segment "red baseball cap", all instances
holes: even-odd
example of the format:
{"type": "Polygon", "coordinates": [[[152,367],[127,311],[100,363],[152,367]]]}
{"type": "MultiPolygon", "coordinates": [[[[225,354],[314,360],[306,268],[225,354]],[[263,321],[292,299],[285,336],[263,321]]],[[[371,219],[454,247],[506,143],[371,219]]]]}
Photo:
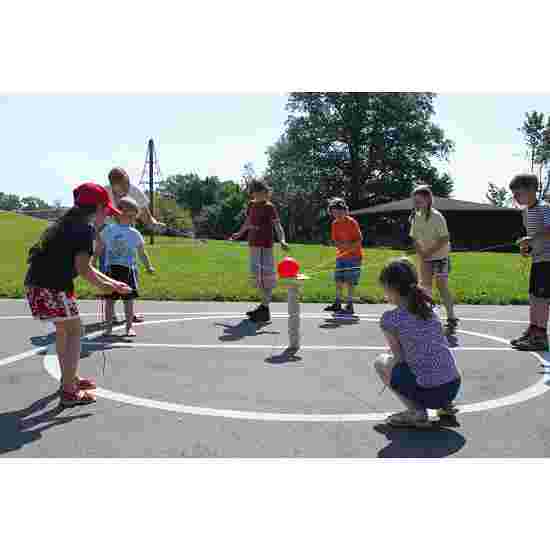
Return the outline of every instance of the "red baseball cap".
{"type": "Polygon", "coordinates": [[[104,205],[109,214],[121,215],[122,213],[119,209],[115,208],[112,203],[108,193],[105,188],[93,182],[86,182],[73,189],[74,204],[78,206],[85,206],[104,205]]]}

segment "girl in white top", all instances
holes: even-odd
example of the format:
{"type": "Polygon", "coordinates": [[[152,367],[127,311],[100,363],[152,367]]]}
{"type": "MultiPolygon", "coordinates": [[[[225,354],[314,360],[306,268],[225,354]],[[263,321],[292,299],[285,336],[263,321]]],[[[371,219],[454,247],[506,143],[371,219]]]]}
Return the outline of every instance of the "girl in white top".
{"type": "Polygon", "coordinates": [[[420,278],[420,284],[431,296],[434,277],[442,300],[447,312],[447,319],[445,330],[447,336],[455,334],[459,319],[455,318],[454,307],[454,301],[449,289],[448,278],[451,271],[450,250],[450,237],[445,218],[439,211],[433,208],[433,196],[429,186],[420,186],[415,189],[412,194],[414,209],[410,219],[411,225],[410,236],[413,240],[418,258],[418,267],[420,278]]]}

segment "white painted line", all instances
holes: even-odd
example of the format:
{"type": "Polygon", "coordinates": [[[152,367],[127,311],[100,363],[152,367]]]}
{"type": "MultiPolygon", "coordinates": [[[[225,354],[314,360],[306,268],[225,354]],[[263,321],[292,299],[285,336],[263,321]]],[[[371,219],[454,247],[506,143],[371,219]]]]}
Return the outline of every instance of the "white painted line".
{"type": "MultiPolygon", "coordinates": [[[[222,315],[226,318],[234,317],[245,318],[245,311],[240,311],[210,312],[206,311],[198,312],[147,312],[145,311],[141,313],[145,316],[185,316],[189,315],[194,316],[218,316],[222,315]]],[[[300,318],[309,319],[307,318],[320,319],[349,319],[358,318],[362,320],[373,321],[379,321],[381,313],[361,314],[356,314],[352,316],[341,315],[335,316],[331,314],[321,315],[314,312],[303,312],[300,318]]],[[[485,322],[490,323],[498,323],[525,324],[528,320],[506,319],[470,318],[460,317],[461,321],[485,322]]],[[[0,316],[0,320],[32,320],[31,314],[27,315],[5,316],[0,316]]],[[[282,312],[271,312],[272,318],[287,318],[289,314],[282,312]]],[[[81,313],[81,317],[98,317],[97,311],[90,313],[81,313]]]]}
{"type": "MultiPolygon", "coordinates": [[[[289,347],[285,345],[278,345],[274,346],[270,345],[221,344],[174,344],[152,343],[128,342],[115,342],[104,341],[100,342],[83,342],[84,345],[93,345],[104,344],[109,348],[155,348],[159,347],[164,348],[199,349],[256,349],[260,350],[273,349],[285,349],[289,347]]],[[[388,346],[301,346],[299,351],[315,351],[319,350],[328,351],[388,351],[388,346]]],[[[451,349],[455,351],[514,351],[509,347],[457,347],[451,349]]]]}
{"type": "MultiPolygon", "coordinates": [[[[380,422],[393,412],[356,414],[311,414],[289,413],[282,412],[272,413],[253,411],[242,411],[230,409],[214,409],[155,400],[113,392],[98,387],[97,395],[104,398],[136,406],[141,406],[179,413],[239,419],[287,422],[353,422],[369,421],[380,422]]],[[[459,406],[459,414],[488,410],[520,403],[541,395],[550,390],[550,372],[544,374],[538,382],[531,386],[513,394],[496,399],[459,406]]],[[[44,366],[49,375],[60,381],[60,371],[58,359],[54,352],[54,348],[52,344],[44,358],[44,366]]],[[[474,333],[461,330],[457,332],[471,334],[500,343],[509,343],[505,339],[486,334],[474,333]]],[[[550,354],[542,355],[536,352],[529,352],[540,361],[550,366],[550,354]]],[[[156,324],[174,322],[179,320],[163,320],[143,323],[144,324],[156,324]]],[[[88,338],[95,336],[91,333],[88,338]]],[[[123,326],[116,329],[122,330],[123,326]]]]}
{"type": "Polygon", "coordinates": [[[47,350],[49,348],[46,346],[42,346],[44,347],[37,348],[21,353],[17,355],[7,356],[9,357],[0,360],[0,367],[8,365],[35,355],[37,355],[47,350]]]}

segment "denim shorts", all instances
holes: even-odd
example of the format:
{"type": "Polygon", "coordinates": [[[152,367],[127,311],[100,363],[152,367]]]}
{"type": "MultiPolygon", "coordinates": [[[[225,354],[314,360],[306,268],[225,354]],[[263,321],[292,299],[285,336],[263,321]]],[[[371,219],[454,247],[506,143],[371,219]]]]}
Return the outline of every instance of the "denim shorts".
{"type": "Polygon", "coordinates": [[[414,374],[406,363],[403,362],[398,364],[392,369],[390,385],[392,389],[406,398],[426,409],[438,409],[449,405],[457,396],[461,383],[460,377],[445,384],[438,386],[427,388],[418,385],[414,374]]]}
{"type": "Polygon", "coordinates": [[[334,276],[334,280],[337,282],[351,283],[355,287],[359,282],[361,271],[362,258],[350,258],[348,259],[336,259],[336,270],[334,276]]]}

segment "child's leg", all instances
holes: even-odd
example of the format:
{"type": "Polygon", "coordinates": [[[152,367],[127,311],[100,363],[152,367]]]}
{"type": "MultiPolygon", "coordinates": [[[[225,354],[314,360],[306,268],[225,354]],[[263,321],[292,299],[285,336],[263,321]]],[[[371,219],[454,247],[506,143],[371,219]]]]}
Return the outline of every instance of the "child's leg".
{"type": "Polygon", "coordinates": [[[444,275],[436,277],[436,285],[440,294],[442,300],[446,309],[448,319],[455,319],[454,308],[454,303],[453,298],[450,292],[448,284],[448,277],[444,275]]]}
{"type": "Polygon", "coordinates": [[[343,284],[347,287],[347,302],[348,304],[352,304],[353,302],[353,298],[354,286],[351,282],[347,282],[343,284]]]}
{"type": "Polygon", "coordinates": [[[265,307],[269,307],[270,304],[272,300],[272,297],[273,289],[269,288],[263,288],[261,289],[260,289],[262,297],[262,303],[265,307]]]}
{"type": "Polygon", "coordinates": [[[105,299],[105,313],[106,327],[105,334],[111,334],[112,330],[113,323],[114,307],[114,301],[111,299],[105,299]]]}
{"type": "Polygon", "coordinates": [[[381,380],[404,405],[408,410],[415,411],[423,411],[424,409],[412,401],[408,399],[391,388],[390,383],[391,382],[392,370],[397,363],[397,362],[393,355],[389,354],[382,354],[377,357],[374,363],[374,367],[381,380]]]}
{"type": "Polygon", "coordinates": [[[342,281],[336,281],[336,292],[335,303],[340,304],[342,301],[342,297],[344,285],[345,283],[342,281]]]}
{"type": "Polygon", "coordinates": [[[433,271],[431,262],[425,261],[420,258],[418,268],[420,281],[420,285],[431,297],[433,293],[432,285],[433,287],[433,271]]]}
{"type": "Polygon", "coordinates": [[[65,384],[64,383],[65,359],[67,341],[67,337],[66,322],[55,322],[56,334],[56,350],[60,366],[61,374],[61,385],[65,384]]]}
{"type": "Polygon", "coordinates": [[[549,304],[547,300],[535,299],[531,300],[530,307],[530,324],[538,328],[540,332],[544,332],[546,335],[549,316],[549,304]]]}
{"type": "Polygon", "coordinates": [[[124,301],[124,307],[126,319],[126,335],[136,335],[132,328],[134,315],[134,299],[128,299],[124,301]]]}
{"type": "Polygon", "coordinates": [[[63,334],[61,338],[63,342],[62,347],[62,353],[58,355],[61,369],[62,369],[61,377],[64,391],[71,392],[76,391],[77,372],[81,351],[81,326],[80,319],[78,318],[55,323],[56,327],[56,335],[63,334]]]}

